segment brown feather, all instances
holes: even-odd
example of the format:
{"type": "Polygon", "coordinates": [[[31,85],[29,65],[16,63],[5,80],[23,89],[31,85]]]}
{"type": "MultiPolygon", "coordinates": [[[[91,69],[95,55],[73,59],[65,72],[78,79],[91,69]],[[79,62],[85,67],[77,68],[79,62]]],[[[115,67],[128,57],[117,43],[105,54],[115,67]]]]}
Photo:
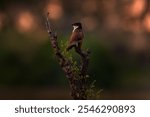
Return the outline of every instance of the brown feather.
{"type": "Polygon", "coordinates": [[[78,29],[73,32],[72,33],[68,43],[67,51],[68,50],[77,45],[78,45],[79,48],[81,48],[83,37],[83,32],[78,30],[78,29]]]}

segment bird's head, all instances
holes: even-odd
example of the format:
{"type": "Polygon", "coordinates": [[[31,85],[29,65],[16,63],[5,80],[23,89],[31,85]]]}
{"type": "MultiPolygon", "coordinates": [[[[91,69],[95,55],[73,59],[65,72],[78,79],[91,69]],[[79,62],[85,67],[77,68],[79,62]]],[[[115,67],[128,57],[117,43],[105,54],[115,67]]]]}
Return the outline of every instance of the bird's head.
{"type": "Polygon", "coordinates": [[[82,29],[82,24],[79,22],[74,23],[72,24],[73,28],[73,30],[78,29],[82,29]]]}

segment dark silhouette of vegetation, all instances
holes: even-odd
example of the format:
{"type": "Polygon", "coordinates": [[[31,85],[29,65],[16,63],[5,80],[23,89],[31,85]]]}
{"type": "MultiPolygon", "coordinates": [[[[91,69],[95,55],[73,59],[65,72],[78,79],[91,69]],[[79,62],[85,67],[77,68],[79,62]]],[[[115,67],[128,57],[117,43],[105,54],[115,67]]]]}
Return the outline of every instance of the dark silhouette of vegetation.
{"type": "MultiPolygon", "coordinates": [[[[73,59],[71,55],[70,56],[66,50],[67,49],[61,50],[59,46],[58,47],[57,35],[54,30],[53,30],[48,17],[49,12],[47,15],[46,26],[49,36],[52,48],[53,48],[55,56],[56,56],[58,60],[60,65],[66,76],[69,81],[69,83],[71,91],[71,95],[73,98],[74,99],[88,99],[90,97],[94,97],[94,92],[93,88],[95,87],[94,84],[95,80],[89,87],[87,79],[88,81],[89,76],[87,72],[88,71],[89,59],[90,51],[88,50],[84,51],[81,49],[77,47],[75,47],[75,52],[80,56],[81,60],[81,64],[76,64],[78,63],[74,60],[73,59]]],[[[97,92],[97,96],[99,93],[101,92],[97,92]]]]}

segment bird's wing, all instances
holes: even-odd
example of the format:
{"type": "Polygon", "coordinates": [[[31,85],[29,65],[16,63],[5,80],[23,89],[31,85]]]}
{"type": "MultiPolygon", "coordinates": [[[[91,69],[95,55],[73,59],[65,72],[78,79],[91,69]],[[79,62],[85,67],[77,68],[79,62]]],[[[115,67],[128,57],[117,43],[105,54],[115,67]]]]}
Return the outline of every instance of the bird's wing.
{"type": "Polygon", "coordinates": [[[71,35],[69,42],[69,44],[73,44],[78,42],[81,41],[82,37],[83,39],[82,34],[81,32],[76,32],[78,31],[75,32],[74,31],[71,35]]]}

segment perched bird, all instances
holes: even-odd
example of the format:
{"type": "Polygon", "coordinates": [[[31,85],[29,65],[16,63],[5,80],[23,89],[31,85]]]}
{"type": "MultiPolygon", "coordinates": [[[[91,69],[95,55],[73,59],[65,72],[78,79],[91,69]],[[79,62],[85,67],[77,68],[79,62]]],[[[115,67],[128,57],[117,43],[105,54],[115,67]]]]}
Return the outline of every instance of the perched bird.
{"type": "Polygon", "coordinates": [[[68,45],[66,50],[68,51],[74,47],[78,47],[76,48],[81,49],[82,43],[84,36],[82,29],[82,24],[79,22],[75,23],[73,23],[72,26],[73,26],[73,30],[69,40],[68,45]]]}

